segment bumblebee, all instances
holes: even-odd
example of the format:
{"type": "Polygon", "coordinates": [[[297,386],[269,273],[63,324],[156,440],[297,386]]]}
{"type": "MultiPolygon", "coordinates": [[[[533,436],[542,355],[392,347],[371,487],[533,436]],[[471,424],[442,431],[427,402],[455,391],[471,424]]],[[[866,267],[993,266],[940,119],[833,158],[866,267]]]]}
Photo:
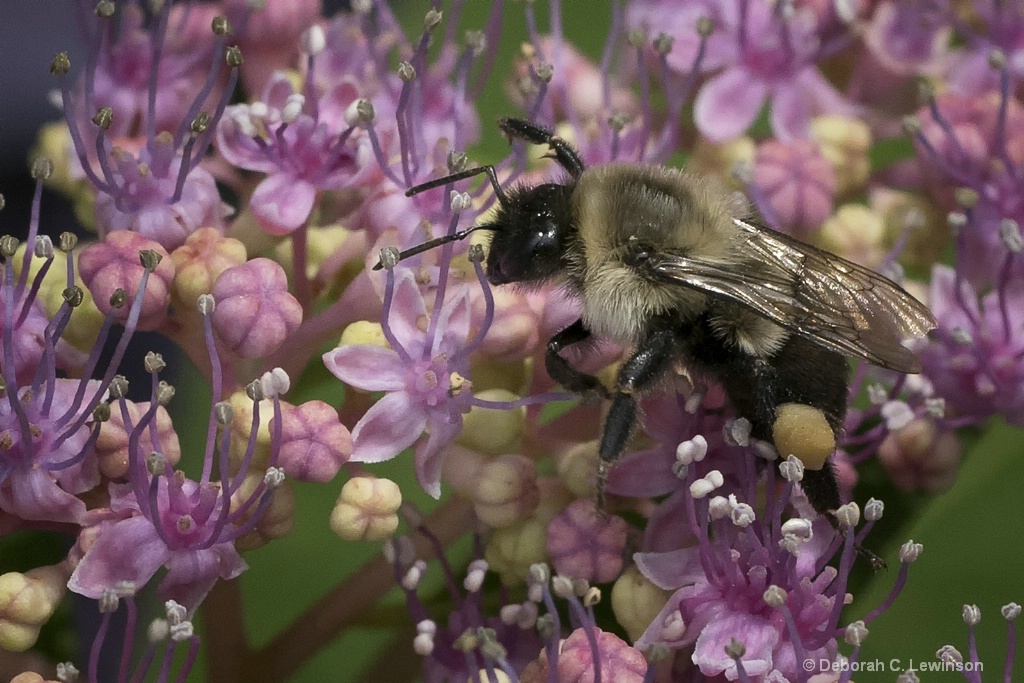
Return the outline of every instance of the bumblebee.
{"type": "Polygon", "coordinates": [[[812,505],[820,514],[836,510],[842,502],[830,457],[842,428],[849,391],[848,356],[899,372],[918,373],[921,362],[902,342],[925,334],[936,325],[929,310],[892,281],[868,269],[758,224],[726,193],[707,180],[672,167],[615,163],[586,169],[579,155],[565,140],[528,121],[502,117],[498,125],[508,138],[549,145],[551,157],[568,173],[563,182],[502,188],[492,165],[472,168],[410,188],[408,196],[479,174],[487,174],[499,204],[492,220],[401,252],[400,259],[483,230],[494,232],[485,267],[490,284],[559,285],[582,302],[582,317],[549,340],[545,361],[549,376],[570,391],[597,394],[611,401],[599,445],[599,501],[608,470],[625,449],[637,419],[637,398],[654,387],[678,361],[719,381],[738,413],[750,421],[752,437],[774,443],[782,458],[794,452],[806,465],[802,487],[812,505]],[[611,391],[595,377],[576,370],[560,352],[593,336],[610,339],[630,350],[611,391]]]}

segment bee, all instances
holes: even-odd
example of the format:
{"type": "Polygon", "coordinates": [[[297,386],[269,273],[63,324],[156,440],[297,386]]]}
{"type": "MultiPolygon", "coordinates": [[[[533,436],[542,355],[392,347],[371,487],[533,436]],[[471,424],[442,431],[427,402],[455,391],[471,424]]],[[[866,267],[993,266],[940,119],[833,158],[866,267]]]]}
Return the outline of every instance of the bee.
{"type": "Polygon", "coordinates": [[[763,226],[737,211],[737,203],[711,182],[673,167],[616,163],[587,169],[572,145],[541,126],[511,117],[497,122],[506,137],[549,146],[550,155],[568,175],[563,181],[502,189],[492,165],[471,168],[410,188],[407,197],[479,174],[486,174],[498,201],[492,220],[411,248],[398,256],[404,258],[484,229],[493,233],[485,271],[491,285],[559,285],[582,302],[582,317],[549,339],[544,363],[551,378],[572,392],[598,395],[610,401],[599,445],[598,499],[601,506],[606,473],[625,450],[638,417],[638,397],[654,388],[679,362],[718,381],[739,414],[751,422],[751,436],[774,444],[781,456],[796,454],[806,466],[801,488],[819,514],[833,512],[842,504],[831,457],[842,429],[849,389],[848,356],[903,373],[919,373],[920,361],[903,343],[936,327],[931,312],[898,285],[875,272],[763,226]],[[595,377],[576,370],[560,353],[594,336],[609,339],[629,350],[610,391],[595,377]]]}

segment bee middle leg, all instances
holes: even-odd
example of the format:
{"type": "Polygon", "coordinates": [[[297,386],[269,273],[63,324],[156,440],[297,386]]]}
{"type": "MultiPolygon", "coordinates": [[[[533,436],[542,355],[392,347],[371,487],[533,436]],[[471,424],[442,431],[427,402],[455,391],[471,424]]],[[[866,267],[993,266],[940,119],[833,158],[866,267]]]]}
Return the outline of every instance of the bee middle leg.
{"type": "Polygon", "coordinates": [[[648,388],[661,378],[680,353],[676,329],[669,328],[653,332],[637,347],[633,354],[620,368],[610,408],[606,418],[599,447],[599,463],[597,485],[597,505],[599,510],[604,508],[604,490],[609,468],[621,456],[627,445],[636,421],[637,413],[636,398],[638,393],[648,388]]]}

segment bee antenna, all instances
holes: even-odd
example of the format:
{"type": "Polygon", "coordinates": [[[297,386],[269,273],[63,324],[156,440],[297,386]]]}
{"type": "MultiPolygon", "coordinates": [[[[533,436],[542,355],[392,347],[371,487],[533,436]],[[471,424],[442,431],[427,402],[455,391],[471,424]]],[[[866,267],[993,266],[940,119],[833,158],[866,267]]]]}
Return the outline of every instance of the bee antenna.
{"type": "Polygon", "coordinates": [[[485,165],[464,170],[411,187],[405,193],[405,197],[411,197],[427,190],[446,185],[453,182],[478,175],[482,173],[486,173],[500,204],[505,205],[507,198],[499,182],[493,165],[485,165]]]}
{"type": "MultiPolygon", "coordinates": [[[[407,258],[454,241],[459,241],[464,239],[473,232],[480,230],[496,230],[497,226],[490,223],[487,223],[478,225],[447,235],[424,242],[401,252],[398,257],[398,262],[407,258]]],[[[378,259],[378,263],[373,266],[373,270],[379,270],[383,268],[383,263],[378,259]]]]}

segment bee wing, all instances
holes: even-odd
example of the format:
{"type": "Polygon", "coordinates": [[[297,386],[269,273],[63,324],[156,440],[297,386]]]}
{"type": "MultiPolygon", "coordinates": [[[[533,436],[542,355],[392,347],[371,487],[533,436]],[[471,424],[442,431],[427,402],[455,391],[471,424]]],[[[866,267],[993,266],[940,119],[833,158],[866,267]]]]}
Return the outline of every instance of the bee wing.
{"type": "Polygon", "coordinates": [[[745,258],[765,265],[753,273],[731,262],[717,262],[672,255],[659,255],[651,258],[649,265],[659,277],[745,305],[758,314],[841,355],[859,357],[879,366],[902,372],[920,372],[920,360],[901,343],[906,339],[925,336],[936,324],[930,311],[896,284],[875,272],[783,234],[734,219],[741,235],[737,249],[745,258]]]}

